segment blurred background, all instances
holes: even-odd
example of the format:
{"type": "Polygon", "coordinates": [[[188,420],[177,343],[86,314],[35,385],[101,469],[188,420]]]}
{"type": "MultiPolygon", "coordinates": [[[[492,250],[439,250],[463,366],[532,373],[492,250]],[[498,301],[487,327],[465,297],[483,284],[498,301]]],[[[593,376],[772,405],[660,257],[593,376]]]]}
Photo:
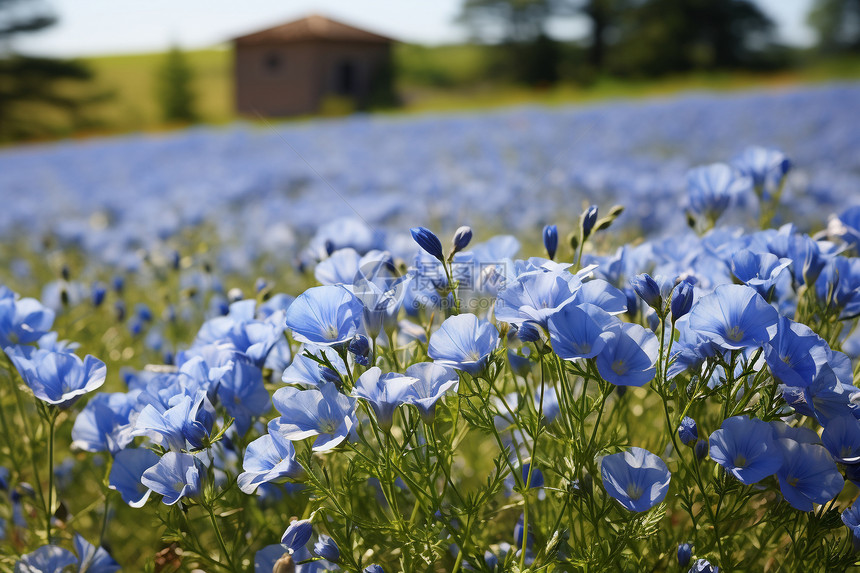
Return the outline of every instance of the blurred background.
{"type": "Polygon", "coordinates": [[[359,112],[401,112],[475,109],[533,102],[555,104],[703,89],[722,90],[860,78],[860,0],[437,0],[290,1],[250,0],[240,5],[226,0],[122,2],[103,0],[0,0],[0,139],[2,143],[169,129],[196,123],[221,124],[242,118],[254,121],[344,115],[359,112]]]}

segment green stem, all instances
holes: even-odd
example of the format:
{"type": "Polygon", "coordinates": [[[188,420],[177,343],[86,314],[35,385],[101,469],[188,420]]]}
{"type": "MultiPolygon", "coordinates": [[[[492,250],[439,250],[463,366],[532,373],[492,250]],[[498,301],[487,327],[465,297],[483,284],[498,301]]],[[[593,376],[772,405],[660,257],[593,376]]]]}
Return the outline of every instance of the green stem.
{"type": "Polygon", "coordinates": [[[459,551],[453,567],[451,573],[457,573],[459,570],[463,560],[467,543],[469,538],[472,524],[471,516],[467,517],[467,521],[465,530],[464,535],[460,544],[460,549],[459,551]]]}
{"type": "Polygon", "coordinates": [[[55,411],[48,414],[49,430],[48,469],[48,486],[46,506],[46,538],[50,544],[51,536],[51,520],[53,513],[53,493],[54,471],[54,442],[55,426],[57,415],[55,411]]]}
{"type": "Polygon", "coordinates": [[[208,505],[206,507],[210,520],[215,531],[220,548],[227,562],[228,566],[231,571],[236,571],[235,567],[234,567],[230,553],[227,548],[225,543],[212,507],[208,505]]]}
{"type": "Polygon", "coordinates": [[[104,540],[106,536],[107,526],[109,520],[110,506],[110,498],[111,490],[107,489],[105,496],[104,507],[104,512],[102,524],[99,539],[99,545],[100,547],[104,545],[104,540]]]}

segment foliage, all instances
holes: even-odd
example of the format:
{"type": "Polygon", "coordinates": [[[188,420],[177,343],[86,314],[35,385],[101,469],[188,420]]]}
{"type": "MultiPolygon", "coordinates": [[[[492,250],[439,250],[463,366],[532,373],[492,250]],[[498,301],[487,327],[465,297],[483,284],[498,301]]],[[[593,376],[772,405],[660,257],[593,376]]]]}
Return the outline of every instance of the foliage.
{"type": "Polygon", "coordinates": [[[860,3],[856,0],[816,0],[808,17],[808,23],[818,32],[818,47],[824,51],[836,52],[841,51],[857,52],[860,48],[860,3]]]}
{"type": "Polygon", "coordinates": [[[23,34],[38,32],[55,24],[57,17],[38,8],[31,9],[34,3],[29,0],[0,0],[0,43],[3,47],[0,53],[0,142],[61,134],[87,125],[90,121],[83,113],[87,105],[105,98],[107,94],[95,94],[75,95],[69,91],[67,83],[85,83],[91,81],[93,77],[91,70],[81,62],[17,54],[10,47],[13,40],[23,34]]]}
{"type": "Polygon", "coordinates": [[[159,77],[157,98],[161,107],[163,119],[168,122],[194,122],[197,118],[195,95],[193,89],[194,74],[183,52],[175,46],[166,53],[163,65],[159,70],[159,77]]]}

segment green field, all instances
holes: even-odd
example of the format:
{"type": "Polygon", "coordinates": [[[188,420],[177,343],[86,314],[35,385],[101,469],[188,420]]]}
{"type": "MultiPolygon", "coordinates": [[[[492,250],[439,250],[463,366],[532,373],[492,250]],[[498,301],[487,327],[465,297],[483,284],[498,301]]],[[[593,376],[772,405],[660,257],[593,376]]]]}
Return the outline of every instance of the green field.
{"type": "MultiPolygon", "coordinates": [[[[491,49],[484,46],[462,45],[430,47],[400,43],[395,50],[398,91],[403,103],[398,112],[479,109],[527,103],[553,105],[611,98],[656,96],[692,90],[730,90],[860,78],[860,63],[855,59],[819,61],[789,70],[765,74],[746,72],[698,73],[654,79],[630,80],[598,77],[587,86],[566,81],[540,90],[486,79],[493,76],[491,49]]],[[[104,131],[154,130],[166,128],[160,118],[156,90],[158,70],[165,57],[162,52],[85,58],[94,71],[99,89],[114,93],[114,97],[94,108],[92,113],[101,121],[104,131]]],[[[213,48],[186,52],[187,59],[195,74],[194,86],[199,116],[207,123],[224,123],[234,119],[231,78],[232,52],[227,48],[213,48]]]]}

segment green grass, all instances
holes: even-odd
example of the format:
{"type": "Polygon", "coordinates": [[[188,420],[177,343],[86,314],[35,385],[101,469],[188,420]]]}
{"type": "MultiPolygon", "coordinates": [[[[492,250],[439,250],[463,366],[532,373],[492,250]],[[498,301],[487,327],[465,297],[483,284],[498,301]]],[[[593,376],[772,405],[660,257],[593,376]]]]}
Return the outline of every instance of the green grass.
{"type": "MultiPolygon", "coordinates": [[[[557,105],[617,98],[660,96],[694,90],[725,91],[755,88],[764,88],[839,80],[860,80],[860,61],[856,58],[817,61],[789,70],[764,74],[748,72],[697,73],[654,79],[633,80],[602,77],[587,86],[564,82],[552,87],[537,89],[489,81],[494,60],[491,48],[473,45],[425,46],[402,44],[395,46],[394,59],[398,74],[396,84],[404,105],[394,113],[483,109],[530,103],[557,105]]],[[[97,88],[114,92],[115,97],[96,106],[91,112],[102,121],[105,131],[157,130],[171,127],[162,122],[156,96],[157,72],[165,57],[163,53],[93,57],[86,59],[96,73],[97,88]]],[[[204,122],[220,124],[234,119],[232,87],[232,51],[226,47],[186,52],[188,61],[194,71],[198,113],[204,122]]]]}
{"type": "MultiPolygon", "coordinates": [[[[84,60],[93,68],[99,88],[114,92],[114,97],[91,111],[107,124],[108,128],[123,131],[156,128],[163,124],[156,94],[158,70],[166,57],[163,53],[93,57],[84,60]]],[[[234,118],[231,74],[232,52],[226,49],[208,49],[186,52],[187,61],[195,74],[194,86],[198,112],[204,121],[214,123],[226,122],[234,118]]]]}

